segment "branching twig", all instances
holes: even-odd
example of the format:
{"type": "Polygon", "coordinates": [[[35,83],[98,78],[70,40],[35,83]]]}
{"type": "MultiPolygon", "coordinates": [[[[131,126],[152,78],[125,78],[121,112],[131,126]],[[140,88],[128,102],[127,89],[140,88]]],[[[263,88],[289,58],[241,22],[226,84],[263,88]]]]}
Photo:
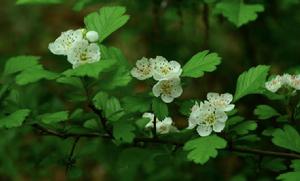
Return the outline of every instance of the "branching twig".
{"type": "Polygon", "coordinates": [[[68,157],[66,165],[66,174],[67,176],[68,172],[73,165],[75,164],[75,160],[73,156],[75,151],[76,146],[80,138],[81,137],[76,137],[73,144],[68,157]]]}
{"type": "MultiPolygon", "coordinates": [[[[226,150],[230,152],[246,153],[251,154],[266,156],[278,157],[290,159],[300,159],[300,155],[295,153],[280,152],[274,151],[264,150],[253,148],[242,147],[236,146],[229,146],[226,150]]],[[[51,129],[38,125],[34,125],[34,127],[49,135],[55,136],[63,138],[73,137],[77,138],[78,137],[101,137],[105,139],[114,139],[113,137],[107,134],[93,133],[61,133],[51,129]]],[[[173,145],[179,147],[181,147],[185,144],[182,142],[178,142],[170,140],[166,140],[156,139],[145,137],[136,137],[133,142],[136,143],[145,143],[162,144],[166,144],[173,145]]]]}

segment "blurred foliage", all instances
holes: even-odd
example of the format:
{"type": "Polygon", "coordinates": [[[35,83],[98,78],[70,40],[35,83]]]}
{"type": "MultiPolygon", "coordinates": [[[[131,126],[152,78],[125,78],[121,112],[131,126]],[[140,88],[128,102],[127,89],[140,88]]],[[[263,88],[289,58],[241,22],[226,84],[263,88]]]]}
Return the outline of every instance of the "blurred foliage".
{"type": "MultiPolygon", "coordinates": [[[[287,70],[294,73],[300,71],[299,63],[300,51],[300,2],[296,0],[276,0],[272,1],[262,0],[244,1],[245,4],[259,4],[265,8],[257,7],[254,12],[249,12],[250,16],[259,16],[256,20],[248,23],[236,22],[236,14],[225,11],[229,4],[224,3],[217,8],[212,4],[218,0],[80,0],[20,0],[16,2],[12,0],[2,0],[0,8],[0,24],[1,28],[0,39],[0,68],[3,72],[5,60],[16,55],[32,55],[43,56],[42,64],[48,69],[55,71],[63,71],[69,66],[65,58],[52,56],[48,50],[48,44],[56,38],[61,32],[71,28],[76,29],[84,26],[83,17],[103,6],[114,5],[126,6],[130,19],[127,24],[104,41],[107,45],[114,46],[122,50],[128,60],[132,63],[143,56],[150,57],[161,55],[171,60],[176,60],[183,64],[198,52],[208,49],[222,57],[222,63],[214,73],[193,81],[186,88],[183,98],[202,97],[209,91],[234,92],[237,76],[250,67],[261,64],[272,65],[271,73],[281,73],[287,70]]],[[[20,129],[14,128],[9,130],[1,129],[0,148],[0,180],[150,180],[211,180],[271,180],[277,176],[272,170],[263,170],[257,169],[256,161],[260,158],[250,156],[242,159],[233,155],[225,157],[226,152],[220,152],[220,157],[213,161],[209,161],[204,167],[186,162],[186,153],[181,148],[177,151],[167,153],[177,148],[169,146],[155,146],[145,149],[140,145],[129,147],[122,145],[120,150],[114,143],[104,140],[81,138],[76,149],[76,153],[67,177],[65,173],[65,165],[71,163],[67,159],[74,140],[70,138],[66,139],[61,139],[53,137],[41,136],[29,126],[25,126],[20,129]],[[135,160],[129,164],[127,160],[135,160]]],[[[76,107],[68,101],[62,102],[72,98],[83,99],[80,93],[71,96],[66,94],[67,88],[62,89],[54,83],[42,82],[42,87],[37,89],[35,84],[29,85],[24,88],[17,88],[7,96],[13,102],[16,98],[20,105],[11,105],[5,109],[13,111],[15,107],[33,108],[39,105],[40,111],[56,112],[67,107],[76,107]],[[49,93],[56,95],[55,99],[49,97],[49,93]]],[[[244,115],[251,115],[256,105],[265,103],[267,99],[261,96],[255,97],[242,98],[238,106],[244,115]]],[[[279,170],[283,167],[282,160],[272,161],[272,165],[276,165],[279,170]]],[[[175,124],[184,127],[184,123],[179,116],[175,124]]],[[[95,127],[92,122],[87,123],[89,129],[95,127]]],[[[38,115],[42,113],[37,110],[31,114],[38,115]]],[[[92,118],[90,114],[84,114],[85,118],[92,118]]],[[[239,10],[234,7],[229,6],[234,12],[239,10]]],[[[251,123],[249,130],[254,126],[253,122],[247,122],[251,123]]],[[[75,110],[72,115],[76,121],[75,110]]],[[[6,88],[1,84],[1,91],[6,88]]],[[[256,140],[255,136],[247,139],[256,140]]],[[[123,93],[115,90],[117,95],[123,93]]],[[[111,89],[107,83],[107,90],[111,89]]],[[[265,164],[271,162],[266,159],[265,164]]],[[[284,175],[280,177],[289,177],[289,175],[284,175]]]]}

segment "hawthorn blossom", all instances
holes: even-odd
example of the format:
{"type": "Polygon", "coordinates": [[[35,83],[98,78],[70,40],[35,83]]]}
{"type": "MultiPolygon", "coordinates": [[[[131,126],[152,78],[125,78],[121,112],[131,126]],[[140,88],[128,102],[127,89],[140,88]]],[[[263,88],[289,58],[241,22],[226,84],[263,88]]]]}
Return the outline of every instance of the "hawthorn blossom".
{"type": "Polygon", "coordinates": [[[153,78],[158,81],[164,79],[168,79],[174,77],[178,77],[181,75],[182,71],[181,65],[178,62],[174,61],[167,61],[164,57],[160,56],[158,56],[154,59],[151,59],[149,60],[153,62],[153,78]]]}
{"type": "Polygon", "coordinates": [[[296,90],[300,90],[300,75],[292,75],[285,73],[287,74],[280,75],[282,76],[278,75],[276,77],[269,81],[265,83],[265,85],[266,89],[274,93],[278,91],[281,87],[285,87],[288,88],[290,87],[296,90]]]}
{"type": "MultiPolygon", "coordinates": [[[[156,132],[159,134],[166,134],[172,132],[178,132],[178,130],[173,124],[172,118],[168,117],[165,118],[165,119],[161,121],[156,118],[155,120],[156,122],[156,132]]],[[[152,113],[144,113],[143,116],[145,118],[149,118],[150,120],[145,127],[147,129],[155,128],[154,127],[154,114],[152,113]]]]}
{"type": "Polygon", "coordinates": [[[213,93],[208,93],[207,95],[207,99],[212,105],[214,107],[219,110],[226,112],[233,110],[235,106],[233,105],[235,104],[230,104],[233,99],[233,98],[232,94],[227,93],[223,94],[213,93]]]}
{"type": "Polygon", "coordinates": [[[139,80],[144,80],[149,78],[152,77],[153,73],[153,66],[152,62],[148,59],[144,57],[143,58],[137,61],[136,63],[136,67],[134,67],[131,71],[131,75],[139,80]]]}
{"type": "Polygon", "coordinates": [[[265,83],[265,85],[266,89],[274,93],[278,91],[281,87],[283,85],[282,81],[282,77],[279,75],[278,74],[275,78],[265,83]]]}
{"type": "Polygon", "coordinates": [[[173,78],[160,80],[153,86],[152,90],[155,97],[157,97],[161,96],[161,98],[165,103],[169,103],[173,101],[175,97],[176,98],[179,97],[183,92],[183,90],[181,86],[180,78],[179,77],[175,77],[173,78]]]}
{"type": "Polygon", "coordinates": [[[99,40],[99,37],[98,32],[94,31],[88,31],[85,36],[88,41],[91,42],[95,42],[99,40]]]}
{"type": "Polygon", "coordinates": [[[295,75],[291,76],[290,86],[295,89],[298,90],[300,90],[300,73],[299,75],[295,75]]]}
{"type": "Polygon", "coordinates": [[[79,29],[75,30],[69,30],[61,33],[61,35],[53,42],[52,42],[48,45],[48,49],[54,54],[59,55],[67,55],[72,48],[76,42],[81,41],[83,38],[84,29],[79,29]]]}
{"type": "Polygon", "coordinates": [[[83,40],[76,42],[76,43],[69,52],[68,55],[68,60],[72,65],[73,63],[73,68],[75,68],[83,64],[96,62],[100,60],[100,49],[98,45],[94,43],[89,43],[87,40],[83,39],[83,40]]]}
{"type": "Polygon", "coordinates": [[[206,136],[211,135],[212,131],[216,132],[220,132],[224,129],[226,120],[228,118],[225,112],[216,108],[210,102],[206,101],[205,102],[201,102],[200,105],[197,103],[193,106],[191,116],[190,114],[189,121],[189,125],[188,129],[193,129],[191,128],[197,127],[196,129],[199,135],[202,136],[206,136]]]}

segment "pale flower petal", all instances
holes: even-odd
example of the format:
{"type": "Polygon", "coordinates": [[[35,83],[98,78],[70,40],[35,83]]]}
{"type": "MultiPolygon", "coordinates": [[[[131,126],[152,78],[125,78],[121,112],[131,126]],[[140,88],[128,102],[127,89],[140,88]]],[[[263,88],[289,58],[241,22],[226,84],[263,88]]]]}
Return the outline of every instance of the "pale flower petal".
{"type": "Polygon", "coordinates": [[[210,135],[212,131],[212,127],[204,124],[199,124],[201,125],[198,125],[197,129],[196,129],[199,135],[202,136],[206,136],[210,135]]]}
{"type": "Polygon", "coordinates": [[[131,71],[131,75],[139,80],[144,80],[149,78],[152,77],[153,73],[153,66],[151,61],[144,57],[143,58],[137,61],[136,63],[136,67],[134,67],[131,71]]]}
{"type": "Polygon", "coordinates": [[[213,126],[213,131],[217,132],[221,132],[225,127],[225,123],[223,122],[219,122],[217,121],[213,126]]]}
{"type": "Polygon", "coordinates": [[[169,103],[173,101],[175,97],[176,98],[179,97],[183,92],[182,88],[181,87],[180,79],[178,78],[174,78],[170,79],[165,79],[158,82],[154,85],[152,89],[154,96],[158,97],[161,96],[161,98],[164,102],[169,103]]]}

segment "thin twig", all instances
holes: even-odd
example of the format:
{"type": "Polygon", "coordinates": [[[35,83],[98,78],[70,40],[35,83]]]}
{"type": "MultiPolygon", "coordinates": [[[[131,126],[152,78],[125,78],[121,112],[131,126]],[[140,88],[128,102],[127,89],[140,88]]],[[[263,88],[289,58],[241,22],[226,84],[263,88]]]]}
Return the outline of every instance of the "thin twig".
{"type": "Polygon", "coordinates": [[[102,113],[102,111],[97,109],[93,104],[89,104],[89,106],[94,113],[97,114],[100,120],[104,130],[105,130],[106,133],[112,137],[113,137],[112,131],[108,128],[106,123],[108,122],[106,120],[102,113]]]}
{"type": "MultiPolygon", "coordinates": [[[[231,146],[226,149],[226,150],[230,152],[246,153],[265,156],[280,157],[290,159],[300,159],[300,155],[295,153],[280,152],[274,151],[264,150],[252,148],[243,147],[235,146],[231,146]]],[[[49,135],[64,138],[73,137],[77,138],[78,137],[101,137],[105,139],[114,139],[113,137],[107,134],[93,133],[94,132],[88,133],[61,133],[51,129],[38,125],[32,125],[36,128],[49,135]]],[[[164,144],[168,144],[173,145],[178,147],[182,147],[184,144],[183,142],[179,142],[170,140],[155,139],[146,137],[136,137],[133,142],[136,143],[143,143],[164,144]]]]}
{"type": "Polygon", "coordinates": [[[72,143],[72,147],[69,154],[66,165],[66,175],[67,175],[70,169],[75,163],[75,159],[73,157],[75,150],[77,144],[80,138],[81,137],[76,137],[73,144],[72,143]]]}
{"type": "Polygon", "coordinates": [[[156,119],[157,119],[155,115],[154,116],[153,120],[154,118],[153,123],[154,127],[153,128],[153,138],[156,139],[157,137],[157,124],[156,119]]]}

